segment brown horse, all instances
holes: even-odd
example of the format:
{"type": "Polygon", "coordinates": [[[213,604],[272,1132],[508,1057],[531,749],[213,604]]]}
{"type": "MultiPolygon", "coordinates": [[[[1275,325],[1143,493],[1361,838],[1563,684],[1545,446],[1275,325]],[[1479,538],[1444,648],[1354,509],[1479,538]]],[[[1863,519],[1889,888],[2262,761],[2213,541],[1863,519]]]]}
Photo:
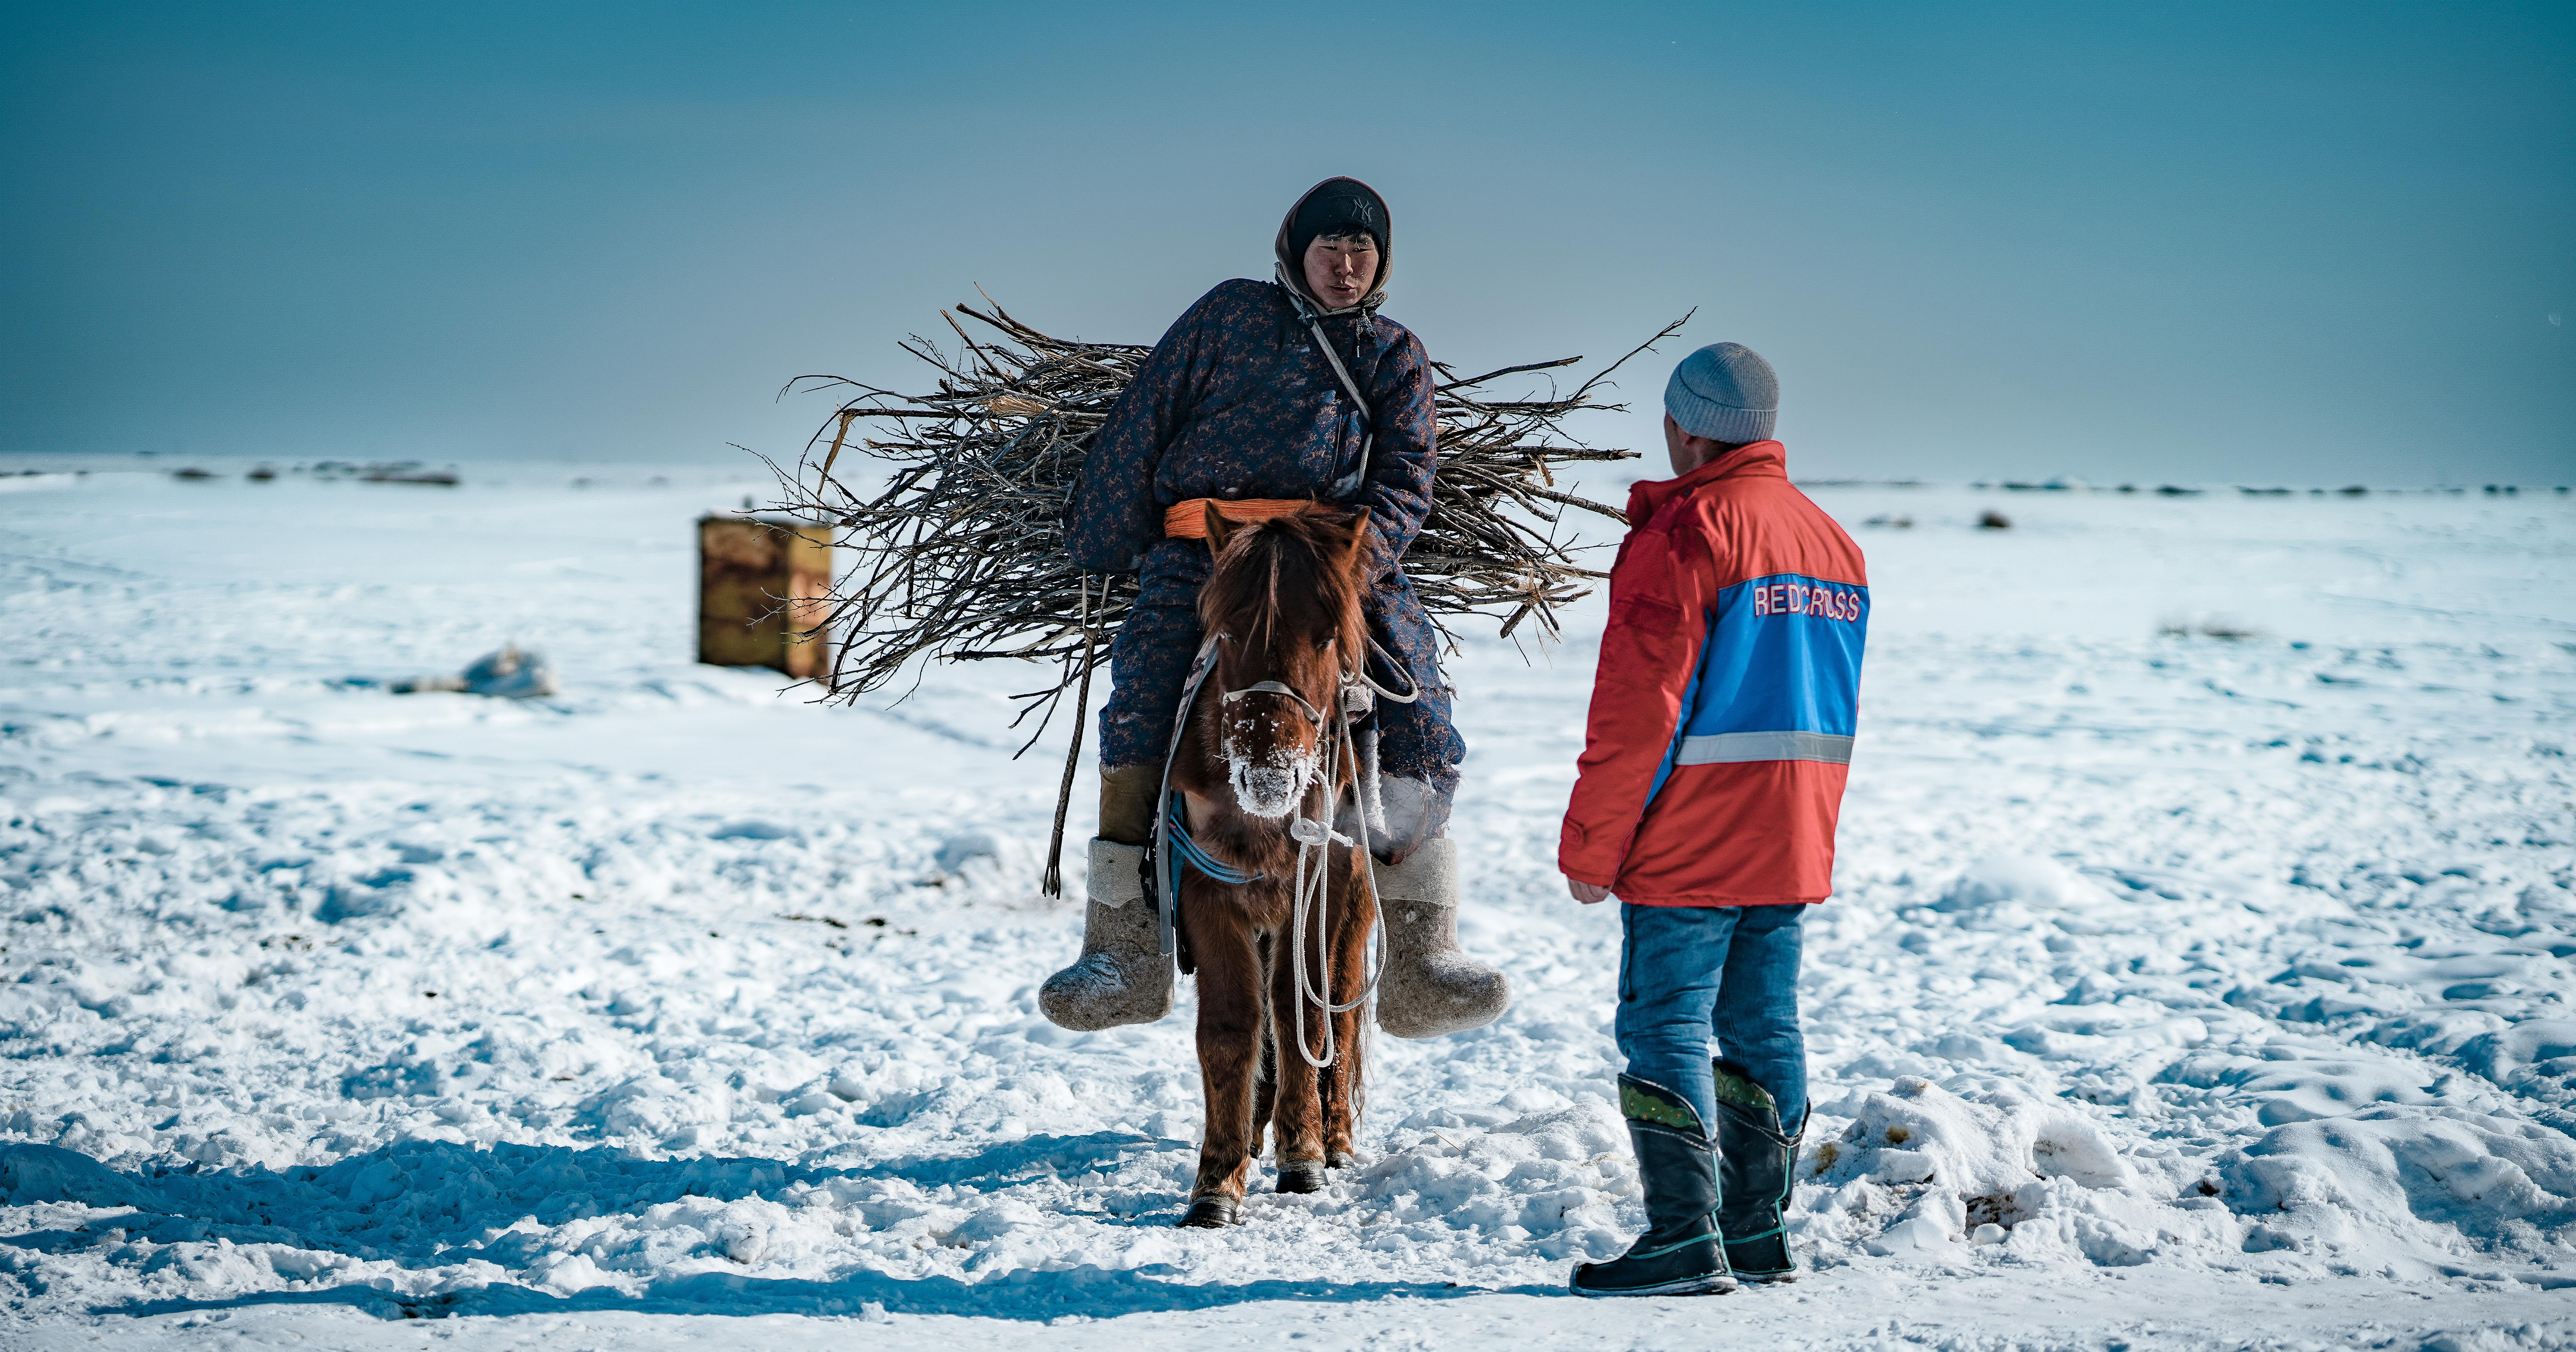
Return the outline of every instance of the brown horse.
{"type": "Polygon", "coordinates": [[[1364,1065],[1361,1011],[1368,939],[1376,916],[1365,855],[1346,836],[1321,833],[1339,820],[1349,829],[1355,766],[1337,717],[1346,686],[1365,666],[1368,639],[1362,615],[1369,523],[1367,515],[1316,503],[1294,514],[1241,526],[1205,512],[1214,568],[1197,602],[1204,631],[1214,636],[1211,667],[1186,714],[1169,780],[1185,801],[1187,836],[1224,871],[1259,875],[1246,883],[1219,882],[1199,867],[1182,867],[1176,923],[1198,983],[1197,1045],[1207,1099],[1201,1160],[1184,1226],[1217,1227],[1234,1223],[1266,1127],[1275,1131],[1279,1192],[1308,1193],[1323,1187],[1327,1169],[1351,1164],[1364,1065]],[[1291,828],[1309,837],[1303,860],[1311,900],[1321,871],[1322,900],[1306,907],[1303,964],[1295,951],[1300,848],[1291,828]]]}

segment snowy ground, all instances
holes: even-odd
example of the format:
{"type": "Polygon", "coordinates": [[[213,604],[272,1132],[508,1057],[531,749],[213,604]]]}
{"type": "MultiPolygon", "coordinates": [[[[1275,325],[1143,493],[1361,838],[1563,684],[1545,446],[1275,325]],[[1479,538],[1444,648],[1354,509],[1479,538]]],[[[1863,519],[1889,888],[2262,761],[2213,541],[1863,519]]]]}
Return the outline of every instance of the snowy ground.
{"type": "Polygon", "coordinates": [[[1870,552],[1878,602],[1835,900],[1812,915],[1806,991],[1818,1102],[1793,1218],[1807,1280],[1720,1298],[1594,1305],[1556,1295],[1573,1261],[1615,1254],[1638,1219],[1633,1173],[1610,1097],[1614,913],[1569,903],[1549,862],[1583,717],[1598,607],[1539,665],[1479,642],[1454,664],[1472,756],[1456,826],[1470,869],[1469,947],[1509,967],[1522,998],[1500,1025],[1429,1045],[1378,1040],[1364,1164],[1316,1197],[1255,1196],[1239,1230],[1178,1232],[1198,1118],[1188,1007],[1155,1028],[1070,1036],[1036,1016],[1034,985],[1073,951],[1079,913],[1035,896],[1062,731],[1015,765],[1001,717],[1021,672],[938,670],[898,709],[809,708],[767,674],[693,666],[692,516],[759,486],[702,471],[466,467],[466,486],[177,480],[120,466],[0,483],[0,1343],[641,1346],[720,1337],[755,1346],[955,1347],[1037,1330],[1051,1345],[1129,1349],[1300,1338],[1311,1347],[1551,1343],[1638,1346],[2570,1346],[2576,1335],[2576,909],[2576,506],[2560,495],[2248,498],[1819,488],[1870,552]],[[534,705],[386,692],[386,679],[452,670],[514,636],[554,658],[566,692],[534,705]]]}

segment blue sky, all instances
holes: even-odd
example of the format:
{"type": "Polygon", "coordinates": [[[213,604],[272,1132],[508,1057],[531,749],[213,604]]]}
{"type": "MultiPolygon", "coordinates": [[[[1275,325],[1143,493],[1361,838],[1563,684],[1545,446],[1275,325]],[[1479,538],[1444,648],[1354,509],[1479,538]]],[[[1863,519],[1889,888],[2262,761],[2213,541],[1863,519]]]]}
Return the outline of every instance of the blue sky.
{"type": "MultiPolygon", "coordinates": [[[[1026,319],[1087,336],[1146,342],[1216,280],[1263,273],[1279,213],[1310,182],[1348,172],[1379,186],[1396,212],[1393,315],[1459,367],[1622,349],[1694,306],[1688,342],[1746,341],[1780,368],[1793,469],[1804,475],[2403,484],[2576,479],[2576,6],[1732,6],[9,5],[0,15],[0,451],[722,461],[729,442],[792,447],[823,409],[770,398],[788,376],[822,370],[917,384],[892,344],[980,285],[1026,319]]],[[[1664,362],[1626,384],[1640,412],[1593,428],[1603,438],[1649,439],[1664,362]]]]}

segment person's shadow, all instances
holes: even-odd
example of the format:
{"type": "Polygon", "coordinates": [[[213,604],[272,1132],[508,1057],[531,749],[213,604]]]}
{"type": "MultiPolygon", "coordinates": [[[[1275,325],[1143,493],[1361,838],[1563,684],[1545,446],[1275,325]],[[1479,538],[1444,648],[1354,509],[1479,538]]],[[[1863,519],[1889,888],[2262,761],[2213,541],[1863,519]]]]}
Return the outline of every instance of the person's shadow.
{"type": "MultiPolygon", "coordinates": [[[[0,1245],[48,1253],[84,1252],[146,1270],[169,1261],[160,1246],[187,1241],[270,1244],[417,1269],[455,1267],[478,1259],[515,1272],[540,1256],[543,1238],[507,1227],[528,1218],[549,1229],[588,1217],[630,1213],[684,1198],[769,1198],[843,1180],[900,1179],[924,1188],[1007,1183],[1039,1176],[1113,1168],[1130,1153],[1183,1147],[1127,1132],[1033,1137],[957,1157],[910,1157],[858,1169],[816,1168],[762,1159],[646,1160],[603,1148],[404,1142],[322,1166],[124,1173],[70,1150],[28,1143],[0,1147],[0,1199],[19,1206],[51,1201],[136,1209],[82,1226],[0,1236],[0,1245]]],[[[666,1279],[632,1295],[601,1285],[568,1296],[508,1281],[432,1296],[413,1296],[356,1282],[211,1299],[140,1300],[94,1307],[91,1313],[142,1316],[278,1305],[341,1304],[391,1318],[618,1310],[671,1314],[746,1313],[860,1314],[872,1305],[894,1312],[1032,1320],[1190,1309],[1262,1300],[1361,1301],[1394,1296],[1441,1298],[1494,1292],[1446,1283],[1266,1280],[1224,1285],[1179,1281],[1167,1265],[1114,1270],[1085,1265],[1064,1270],[1013,1269],[970,1282],[947,1276],[908,1278],[863,1271],[828,1280],[766,1279],[716,1271],[666,1279]]],[[[1179,1217],[1185,1197],[1143,1197],[1126,1216],[1093,1215],[1095,1221],[1160,1227],[1179,1217]]],[[[328,1281],[327,1260],[308,1279],[328,1281]]]]}

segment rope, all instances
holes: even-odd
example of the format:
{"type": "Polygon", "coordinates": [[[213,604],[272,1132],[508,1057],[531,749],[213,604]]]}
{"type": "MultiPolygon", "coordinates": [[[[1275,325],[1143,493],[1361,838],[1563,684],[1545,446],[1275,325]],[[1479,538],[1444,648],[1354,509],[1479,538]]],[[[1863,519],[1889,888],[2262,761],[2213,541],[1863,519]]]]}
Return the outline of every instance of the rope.
{"type": "Polygon", "coordinates": [[[1373,314],[1374,307],[1366,296],[1359,305],[1340,311],[1322,311],[1299,287],[1292,284],[1285,262],[1275,264],[1274,271],[1296,314],[1306,324],[1315,343],[1357,408],[1363,433],[1360,462],[1356,475],[1357,487],[1365,487],[1372,468],[1375,413],[1320,324],[1321,317],[1357,312],[1364,330],[1373,314]]]}
{"type": "Polygon", "coordinates": [[[1347,753],[1356,772],[1357,758],[1350,731],[1348,702],[1338,701],[1329,735],[1318,720],[1318,731],[1325,743],[1317,786],[1310,793],[1322,796],[1323,816],[1311,819],[1301,813],[1292,819],[1289,830],[1298,847],[1292,890],[1292,970],[1295,981],[1294,1020],[1298,1053],[1313,1069],[1328,1069],[1339,1057],[1331,1016],[1357,1008],[1371,997],[1382,976],[1386,960],[1381,921],[1372,927],[1377,959],[1359,993],[1347,1003],[1335,1004],[1332,999],[1330,962],[1319,962],[1319,981],[1310,981],[1306,968],[1306,939],[1311,915],[1320,938],[1329,932],[1329,845],[1337,843],[1351,848],[1358,859],[1371,903],[1375,902],[1373,871],[1367,865],[1372,855],[1365,810],[1354,812],[1357,841],[1332,829],[1331,812],[1339,797],[1339,761],[1347,753]],[[1308,1050],[1304,1013],[1309,999],[1324,1013],[1321,1058],[1308,1050]]]}
{"type": "MultiPolygon", "coordinates": [[[[1410,704],[1419,700],[1421,689],[1418,680],[1411,681],[1413,688],[1405,694],[1398,694],[1382,685],[1369,675],[1364,661],[1358,671],[1351,673],[1358,682],[1382,697],[1398,703],[1410,704]]],[[[1403,666],[1371,635],[1368,640],[1370,651],[1385,662],[1391,672],[1404,670],[1403,666]]]]}
{"type": "MultiPolygon", "coordinates": [[[[1050,898],[1060,898],[1062,894],[1061,857],[1065,825],[1082,745],[1094,651],[1094,632],[1088,622],[1089,576],[1086,572],[1079,581],[1078,614],[1085,635],[1074,728],[1061,780],[1042,885],[1042,894],[1050,898]]],[[[1103,580],[1104,601],[1108,584],[1103,580]]]]}

